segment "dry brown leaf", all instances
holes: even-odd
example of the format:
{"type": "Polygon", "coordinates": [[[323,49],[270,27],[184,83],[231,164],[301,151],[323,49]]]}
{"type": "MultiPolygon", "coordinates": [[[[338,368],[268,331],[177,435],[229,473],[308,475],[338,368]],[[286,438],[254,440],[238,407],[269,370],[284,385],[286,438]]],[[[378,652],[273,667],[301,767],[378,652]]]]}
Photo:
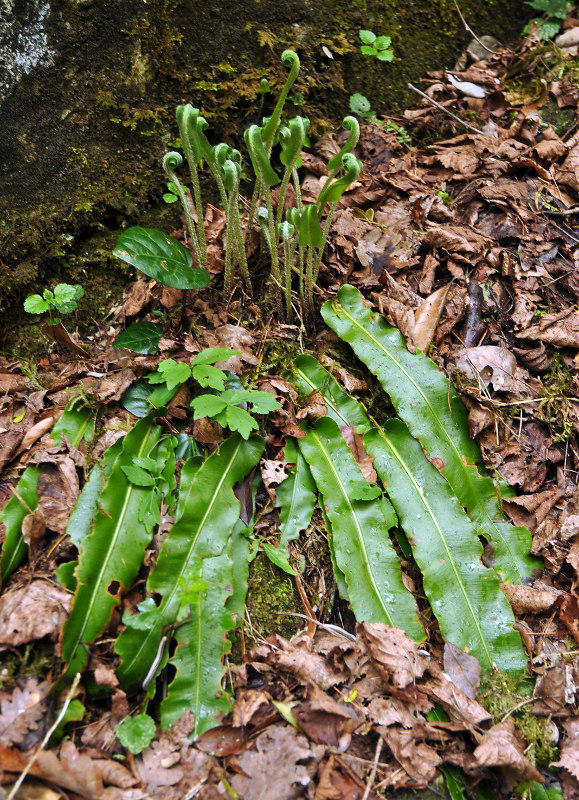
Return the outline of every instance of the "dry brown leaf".
{"type": "Polygon", "coordinates": [[[443,675],[428,681],[420,686],[420,690],[424,692],[444,707],[452,720],[470,726],[479,726],[492,720],[492,716],[478,703],[472,699],[448,678],[443,675]]]}
{"type": "Polygon", "coordinates": [[[358,634],[366,644],[377,669],[387,682],[391,683],[398,688],[404,688],[415,682],[416,679],[422,677],[429,664],[428,658],[418,652],[418,645],[407,636],[405,632],[397,628],[390,627],[383,623],[369,623],[363,622],[357,624],[356,629],[358,634]]]}
{"type": "Polygon", "coordinates": [[[119,401],[125,392],[137,379],[135,373],[131,370],[126,368],[120,371],[112,373],[103,377],[99,382],[96,394],[99,401],[105,403],[119,401]]]}
{"type": "Polygon", "coordinates": [[[454,366],[469,379],[478,381],[481,387],[487,387],[490,383],[496,391],[502,391],[517,392],[521,383],[516,377],[517,364],[515,356],[506,348],[488,345],[465,348],[458,352],[454,366]]]}
{"type": "Polygon", "coordinates": [[[513,719],[510,718],[494,726],[482,736],[481,740],[473,755],[475,760],[480,766],[489,767],[502,767],[506,778],[512,786],[523,780],[531,780],[543,783],[544,779],[540,772],[528,761],[523,752],[524,744],[516,731],[513,719]]]}
{"type": "Polygon", "coordinates": [[[377,800],[377,795],[372,791],[366,792],[366,786],[338,756],[331,754],[324,766],[320,775],[318,784],[313,800],[360,800],[363,796],[367,800],[377,800]]]}
{"type": "Polygon", "coordinates": [[[233,727],[243,727],[249,724],[256,712],[266,706],[271,706],[271,697],[267,692],[242,688],[237,691],[232,712],[233,727]]]}
{"type": "Polygon", "coordinates": [[[346,750],[352,734],[362,723],[362,718],[351,703],[341,703],[324,694],[320,694],[310,700],[294,706],[293,711],[300,727],[309,739],[316,743],[340,748],[341,752],[346,750]]]}
{"type": "Polygon", "coordinates": [[[38,480],[37,489],[39,498],[38,505],[43,514],[45,523],[48,528],[61,534],[65,533],[69,518],[80,492],[79,481],[76,466],[71,456],[59,454],[58,458],[54,457],[55,463],[48,463],[42,459],[43,467],[38,480]]]}
{"type": "Polygon", "coordinates": [[[240,325],[225,324],[218,327],[210,334],[208,333],[205,338],[208,346],[214,346],[223,347],[240,351],[240,355],[235,355],[224,361],[215,363],[217,367],[224,370],[230,370],[239,375],[243,368],[243,363],[254,366],[258,363],[258,359],[252,351],[255,341],[253,336],[247,329],[240,325]]]}
{"type": "Polygon", "coordinates": [[[37,580],[22,588],[7,592],[0,598],[0,644],[16,646],[48,636],[56,640],[71,608],[72,596],[62,588],[50,583],[37,580]]]}
{"type": "Polygon", "coordinates": [[[247,750],[238,757],[238,764],[243,773],[233,777],[231,783],[234,789],[246,800],[290,800],[302,796],[304,788],[310,784],[311,777],[303,762],[311,761],[314,756],[305,737],[298,735],[293,727],[281,724],[272,726],[259,736],[255,742],[255,750],[247,750]]]}
{"type": "Polygon", "coordinates": [[[562,602],[559,615],[561,620],[565,625],[578,644],[579,642],[579,603],[576,597],[569,595],[567,595],[562,602]]]}
{"type": "Polygon", "coordinates": [[[550,610],[553,606],[562,596],[562,592],[553,592],[522,585],[516,585],[501,583],[500,587],[503,593],[507,598],[513,609],[516,614],[533,613],[544,613],[550,610]]]}
{"type": "Polygon", "coordinates": [[[36,423],[30,428],[26,432],[15,454],[16,456],[27,449],[44,435],[52,429],[55,421],[54,417],[48,416],[36,423]]]}
{"type": "Polygon", "coordinates": [[[4,373],[0,372],[0,395],[7,393],[11,393],[26,390],[29,386],[29,379],[23,375],[11,373],[4,373]]]}
{"type": "Polygon", "coordinates": [[[362,436],[356,432],[356,426],[349,425],[340,428],[342,435],[360,468],[364,477],[369,482],[374,484],[377,480],[377,475],[373,465],[373,457],[369,456],[364,448],[362,436]]]}
{"type": "Polygon", "coordinates": [[[436,329],[442,313],[450,285],[450,284],[443,286],[427,297],[415,311],[414,316],[414,327],[411,334],[412,341],[415,349],[426,353],[432,343],[436,329]]]}
{"type": "Polygon", "coordinates": [[[40,683],[36,677],[29,677],[21,688],[17,686],[10,695],[8,692],[0,692],[0,744],[7,746],[15,744],[21,744],[31,731],[36,730],[46,714],[47,703],[45,702],[50,690],[50,682],[40,683]]]}
{"type": "Polygon", "coordinates": [[[393,726],[384,728],[380,727],[378,729],[396,759],[413,781],[413,786],[417,788],[425,788],[433,781],[437,774],[437,767],[442,762],[442,758],[433,747],[418,740],[414,731],[401,729],[393,726]]]}
{"type": "Polygon", "coordinates": [[[253,652],[256,657],[281,670],[287,671],[303,682],[310,682],[324,691],[344,681],[346,677],[345,670],[339,665],[308,649],[310,643],[306,642],[299,644],[288,641],[278,634],[271,634],[263,645],[258,646],[253,652]]]}
{"type": "Polygon", "coordinates": [[[559,761],[555,762],[551,765],[565,769],[579,781],[579,719],[575,718],[567,721],[563,724],[565,735],[561,746],[560,757],[559,761]]]}
{"type": "Polygon", "coordinates": [[[481,668],[480,662],[474,657],[449,642],[445,642],[443,656],[444,670],[453,683],[467,695],[470,699],[475,700],[479,693],[480,684],[481,668]]]}
{"type": "Polygon", "coordinates": [[[296,420],[300,421],[307,420],[312,422],[322,417],[327,415],[327,409],[324,398],[320,392],[315,390],[308,396],[305,404],[296,414],[296,420]]]}
{"type": "Polygon", "coordinates": [[[541,341],[548,344],[560,347],[566,347],[579,348],[579,312],[571,307],[557,313],[549,313],[541,316],[539,323],[515,334],[518,339],[541,341]]]}

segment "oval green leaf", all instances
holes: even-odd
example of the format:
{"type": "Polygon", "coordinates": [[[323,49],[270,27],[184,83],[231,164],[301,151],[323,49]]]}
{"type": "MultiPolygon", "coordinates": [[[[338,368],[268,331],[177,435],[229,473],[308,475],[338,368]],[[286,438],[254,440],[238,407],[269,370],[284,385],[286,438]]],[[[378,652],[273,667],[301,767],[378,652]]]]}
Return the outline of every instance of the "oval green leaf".
{"type": "Polygon", "coordinates": [[[148,322],[140,322],[132,325],[120,334],[116,339],[114,343],[114,347],[123,347],[140,354],[153,354],[157,352],[159,343],[163,332],[162,326],[148,322]]]}
{"type": "Polygon", "coordinates": [[[137,268],[145,274],[162,284],[171,288],[186,289],[199,289],[208,285],[210,280],[209,273],[205,270],[192,268],[192,256],[188,249],[171,236],[157,229],[135,226],[126,230],[120,235],[113,253],[117,257],[137,268]]]}

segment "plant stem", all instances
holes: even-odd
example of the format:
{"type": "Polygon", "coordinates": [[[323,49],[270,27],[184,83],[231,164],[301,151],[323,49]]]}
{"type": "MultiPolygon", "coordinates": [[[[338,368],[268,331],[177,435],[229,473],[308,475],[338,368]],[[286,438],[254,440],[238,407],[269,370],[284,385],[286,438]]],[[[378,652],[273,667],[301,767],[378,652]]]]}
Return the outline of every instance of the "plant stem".
{"type": "Polygon", "coordinates": [[[199,246],[201,254],[201,266],[207,270],[207,254],[204,227],[204,220],[199,177],[196,164],[190,162],[190,169],[192,181],[193,197],[198,219],[198,224],[197,228],[198,232],[199,246]]]}
{"type": "Polygon", "coordinates": [[[325,247],[329,234],[331,224],[334,213],[337,206],[337,202],[335,202],[330,205],[323,232],[323,238],[324,244],[319,250],[316,257],[313,273],[313,283],[316,283],[317,281],[325,247]]]}
{"type": "MultiPolygon", "coordinates": [[[[203,262],[202,255],[197,234],[197,227],[194,221],[186,194],[181,183],[173,171],[167,171],[168,176],[175,187],[179,196],[182,207],[184,212],[192,243],[199,265],[203,267],[203,262]]],[[[198,219],[200,214],[197,209],[198,219]]]]}

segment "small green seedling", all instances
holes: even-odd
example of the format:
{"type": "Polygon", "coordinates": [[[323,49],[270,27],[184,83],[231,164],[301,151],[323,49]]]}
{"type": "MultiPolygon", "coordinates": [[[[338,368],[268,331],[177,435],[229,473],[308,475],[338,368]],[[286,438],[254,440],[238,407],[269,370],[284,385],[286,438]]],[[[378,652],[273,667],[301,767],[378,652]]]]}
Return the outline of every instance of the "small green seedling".
{"type": "Polygon", "coordinates": [[[404,127],[400,126],[391,119],[381,120],[377,119],[376,112],[371,108],[371,104],[367,97],[360,93],[355,93],[350,96],[350,110],[369,123],[381,126],[387,131],[395,134],[398,142],[409,146],[412,144],[412,139],[404,127]]]}
{"type": "Polygon", "coordinates": [[[239,351],[223,348],[207,348],[196,355],[190,366],[171,359],[165,359],[158,364],[157,371],[148,376],[148,382],[154,384],[165,384],[170,391],[193,378],[201,388],[211,389],[212,393],[199,394],[191,402],[195,419],[206,417],[214,418],[221,426],[240,433],[243,438],[248,439],[252,430],[259,430],[258,424],[250,413],[266,414],[281,407],[273,393],[243,388],[235,376],[235,381],[231,380],[230,374],[214,366],[216,362],[223,361],[234,355],[239,355],[239,351]]]}
{"type": "Polygon", "coordinates": [[[37,314],[49,313],[48,324],[52,326],[58,325],[60,321],[58,314],[66,314],[74,311],[77,307],[77,300],[81,298],[84,294],[84,289],[79,284],[73,285],[62,283],[56,285],[53,291],[45,289],[42,295],[36,294],[28,296],[24,302],[24,308],[28,313],[37,314]]]}
{"type": "Polygon", "coordinates": [[[534,18],[523,28],[523,33],[528,33],[533,22],[537,24],[540,40],[548,40],[554,38],[560,31],[562,21],[566,19],[568,12],[568,5],[566,0],[525,0],[525,3],[534,9],[545,14],[542,18],[534,18]]]}
{"type": "Polygon", "coordinates": [[[170,204],[177,202],[179,200],[178,191],[174,183],[170,181],[166,184],[167,186],[167,192],[163,194],[162,198],[165,203],[170,204]]]}
{"type": "Polygon", "coordinates": [[[133,717],[128,716],[119,724],[115,726],[115,732],[120,743],[133,754],[139,754],[149,745],[155,736],[156,728],[154,720],[146,714],[140,713],[133,717]]]}
{"type": "Polygon", "coordinates": [[[362,53],[376,58],[381,61],[390,62],[394,59],[394,54],[391,48],[391,37],[387,36],[378,36],[373,32],[369,30],[359,30],[359,37],[363,43],[360,49],[362,53]]]}

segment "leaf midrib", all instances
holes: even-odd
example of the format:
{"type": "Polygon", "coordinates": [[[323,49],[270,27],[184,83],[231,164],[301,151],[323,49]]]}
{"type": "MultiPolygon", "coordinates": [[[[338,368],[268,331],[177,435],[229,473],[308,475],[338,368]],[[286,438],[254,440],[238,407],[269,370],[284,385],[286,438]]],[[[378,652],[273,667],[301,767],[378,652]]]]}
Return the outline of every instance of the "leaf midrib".
{"type": "Polygon", "coordinates": [[[316,431],[312,431],[313,437],[317,440],[319,447],[323,454],[342,492],[355,523],[356,528],[358,532],[358,538],[364,557],[364,561],[367,565],[373,591],[379,600],[390,626],[396,626],[390,615],[384,603],[380,592],[377,587],[370,561],[358,518],[344,485],[339,475],[335,469],[328,452],[316,431]]]}
{"type": "MultiPolygon", "coordinates": [[[[462,456],[434,408],[420,387],[406,370],[372,334],[353,317],[352,317],[340,302],[340,307],[347,318],[359,329],[368,336],[403,373],[417,390],[424,400],[444,434],[445,438],[450,444],[457,457],[459,462],[462,466],[462,456]]],[[[490,527],[495,533],[495,538],[501,541],[505,546],[509,554],[510,560],[521,584],[524,580],[517,565],[517,560],[509,542],[502,534],[498,526],[489,513],[484,502],[479,498],[479,494],[473,483],[469,470],[463,466],[463,471],[467,478],[472,494],[475,498],[474,507],[480,509],[488,520],[490,527]]],[[[470,507],[465,503],[466,509],[470,507]]]]}
{"type": "MultiPolygon", "coordinates": [[[[70,659],[70,663],[76,655],[77,650],[87,626],[93,610],[96,600],[97,594],[100,594],[100,583],[112,556],[127,511],[128,505],[133,494],[136,489],[140,489],[128,483],[128,489],[115,530],[106,558],[101,566],[97,579],[94,583],[89,605],[83,624],[76,638],[70,659]]],[[[143,438],[138,451],[140,457],[145,450],[149,439],[154,429],[154,423],[152,423],[147,433],[143,438]]],[[[80,593],[80,583],[79,585],[79,595],[80,593]]],[[[82,584],[84,587],[88,584],[82,584]]]]}
{"type": "MultiPolygon", "coordinates": [[[[195,547],[208,516],[215,504],[218,495],[224,482],[226,477],[229,473],[242,445],[242,441],[240,440],[228,463],[226,468],[223,473],[206,511],[197,528],[195,536],[192,540],[190,546],[179,573],[176,577],[171,589],[167,594],[163,595],[163,599],[159,608],[159,612],[164,607],[169,607],[172,600],[179,587],[178,582],[183,576],[191,558],[191,554],[195,547]]],[[[163,615],[160,613],[158,619],[148,631],[146,636],[142,641],[138,649],[133,655],[132,660],[128,662],[128,667],[123,671],[129,671],[131,665],[137,661],[140,654],[146,646],[149,638],[160,624],[162,628],[163,615]]],[[[197,472],[193,477],[185,498],[183,507],[185,508],[194,487],[197,472]]],[[[169,532],[167,539],[171,536],[169,532]]]]}
{"type": "Polygon", "coordinates": [[[463,581],[458,571],[453,557],[442,530],[437,520],[434,512],[431,508],[420,486],[411,471],[408,467],[394,444],[383,430],[379,429],[379,434],[391,451],[410,480],[419,496],[428,515],[434,524],[437,531],[458,584],[464,596],[465,600],[475,624],[476,629],[484,649],[489,661],[489,665],[492,666],[493,659],[488,647],[481,627],[463,581]]]}

